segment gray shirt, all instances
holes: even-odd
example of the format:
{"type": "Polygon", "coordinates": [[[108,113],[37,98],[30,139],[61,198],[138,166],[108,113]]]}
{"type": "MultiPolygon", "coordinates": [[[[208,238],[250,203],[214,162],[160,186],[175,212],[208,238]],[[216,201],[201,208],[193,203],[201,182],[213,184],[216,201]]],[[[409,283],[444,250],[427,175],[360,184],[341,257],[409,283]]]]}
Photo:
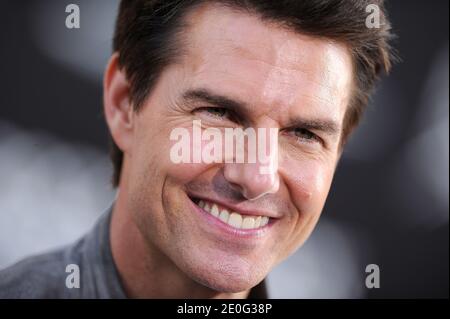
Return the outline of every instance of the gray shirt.
{"type": "MultiPolygon", "coordinates": [[[[109,228],[112,211],[112,206],[100,218],[91,231],[75,243],[53,252],[27,258],[10,267],[0,271],[0,298],[52,298],[115,299],[126,298],[114,260],[111,253],[109,228]],[[67,265],[77,265],[79,270],[79,289],[70,284],[66,285],[66,278],[77,274],[71,270],[66,272],[67,265]]],[[[267,298],[264,281],[252,289],[249,298],[267,298]]]]}
{"type": "Polygon", "coordinates": [[[100,218],[92,230],[74,244],[52,252],[27,258],[10,267],[0,271],[0,298],[120,298],[126,298],[125,294],[120,282],[117,270],[111,254],[109,235],[109,227],[111,215],[111,207],[100,218]],[[77,265],[79,269],[79,288],[74,287],[68,288],[66,284],[67,277],[75,272],[66,272],[67,265],[77,265]]]}

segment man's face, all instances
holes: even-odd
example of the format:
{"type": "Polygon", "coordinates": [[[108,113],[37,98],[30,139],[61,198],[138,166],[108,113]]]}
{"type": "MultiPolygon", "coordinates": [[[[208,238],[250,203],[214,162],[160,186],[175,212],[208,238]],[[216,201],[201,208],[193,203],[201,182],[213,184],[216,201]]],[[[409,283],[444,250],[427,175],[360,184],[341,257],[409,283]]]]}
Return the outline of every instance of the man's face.
{"type": "Polygon", "coordinates": [[[344,116],[352,85],[352,68],[351,57],[345,46],[323,39],[307,37],[261,21],[258,17],[219,7],[205,6],[194,11],[188,17],[190,25],[184,36],[184,54],[180,62],[166,68],[140,112],[133,114],[133,134],[132,145],[126,155],[129,203],[134,219],[149,245],[156,248],[174,262],[176,266],[194,280],[217,291],[236,292],[247,290],[261,281],[274,266],[301,246],[311,233],[322,211],[340,153],[339,147],[344,116]],[[195,119],[201,120],[203,130],[214,126],[223,132],[225,128],[278,128],[278,153],[269,155],[278,157],[278,169],[267,174],[261,174],[260,163],[219,163],[175,164],[170,157],[170,151],[175,142],[170,140],[170,133],[176,128],[186,128],[190,133],[195,119]],[[214,216],[203,208],[206,202],[210,208],[216,203],[219,214],[224,211],[235,212],[232,224],[226,223],[226,216],[214,216]],[[243,230],[241,220],[248,219],[243,230]],[[260,224],[268,218],[267,225],[260,224]]]}

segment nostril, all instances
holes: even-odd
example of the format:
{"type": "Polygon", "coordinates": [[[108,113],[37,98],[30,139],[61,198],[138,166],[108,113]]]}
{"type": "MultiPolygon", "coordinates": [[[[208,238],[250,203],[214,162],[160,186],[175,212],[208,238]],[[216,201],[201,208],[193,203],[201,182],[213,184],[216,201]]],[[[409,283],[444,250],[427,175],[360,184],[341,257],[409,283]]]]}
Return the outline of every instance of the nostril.
{"type": "Polygon", "coordinates": [[[236,183],[229,182],[229,185],[232,190],[241,194],[243,194],[245,190],[244,189],[242,186],[236,183]]]}

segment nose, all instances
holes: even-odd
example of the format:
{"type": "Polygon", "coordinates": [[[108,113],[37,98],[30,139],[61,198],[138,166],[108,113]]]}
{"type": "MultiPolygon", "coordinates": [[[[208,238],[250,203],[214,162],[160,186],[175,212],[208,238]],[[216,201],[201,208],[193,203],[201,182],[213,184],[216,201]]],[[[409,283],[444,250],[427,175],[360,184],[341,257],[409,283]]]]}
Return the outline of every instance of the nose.
{"type": "Polygon", "coordinates": [[[236,158],[231,162],[226,161],[224,165],[224,176],[231,186],[241,192],[244,197],[250,200],[254,200],[270,193],[276,193],[279,188],[280,180],[278,172],[278,130],[270,130],[258,129],[258,141],[256,147],[247,145],[247,160],[249,153],[253,152],[257,154],[252,161],[236,162],[236,158]]]}
{"type": "Polygon", "coordinates": [[[266,171],[265,173],[261,173],[261,164],[257,163],[227,163],[224,168],[224,175],[226,180],[230,183],[232,187],[240,191],[243,196],[249,200],[255,200],[267,194],[276,193],[279,188],[279,176],[277,171],[266,171]]]}

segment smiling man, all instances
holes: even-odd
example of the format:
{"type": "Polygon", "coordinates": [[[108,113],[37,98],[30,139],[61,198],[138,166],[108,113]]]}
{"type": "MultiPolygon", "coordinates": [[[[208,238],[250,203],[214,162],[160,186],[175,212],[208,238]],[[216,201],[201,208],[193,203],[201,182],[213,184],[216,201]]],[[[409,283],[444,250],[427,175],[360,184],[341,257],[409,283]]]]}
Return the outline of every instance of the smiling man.
{"type": "MultiPolygon", "coordinates": [[[[66,249],[22,261],[0,274],[0,296],[22,297],[143,298],[248,298],[265,296],[264,279],[272,268],[298,249],[311,234],[320,216],[345,142],[358,121],[379,75],[390,70],[389,26],[380,1],[347,0],[343,1],[238,1],[164,1],[137,0],[121,2],[114,43],[114,53],[109,61],[104,78],[104,111],[112,138],[112,156],[114,167],[114,183],[118,188],[116,200],[91,233],[66,249]],[[241,162],[225,159],[212,162],[174,162],[170,155],[175,143],[170,137],[173,130],[182,129],[192,137],[195,123],[201,131],[212,129],[223,135],[227,129],[254,129],[258,136],[276,128],[276,151],[269,148],[267,158],[276,165],[263,172],[261,160],[241,162]],[[80,289],[71,289],[65,286],[67,264],[80,265],[80,289]],[[375,3],[380,7],[381,28],[368,28],[366,6],[375,3]]],[[[204,139],[188,144],[193,152],[207,143],[204,139]]]]}

